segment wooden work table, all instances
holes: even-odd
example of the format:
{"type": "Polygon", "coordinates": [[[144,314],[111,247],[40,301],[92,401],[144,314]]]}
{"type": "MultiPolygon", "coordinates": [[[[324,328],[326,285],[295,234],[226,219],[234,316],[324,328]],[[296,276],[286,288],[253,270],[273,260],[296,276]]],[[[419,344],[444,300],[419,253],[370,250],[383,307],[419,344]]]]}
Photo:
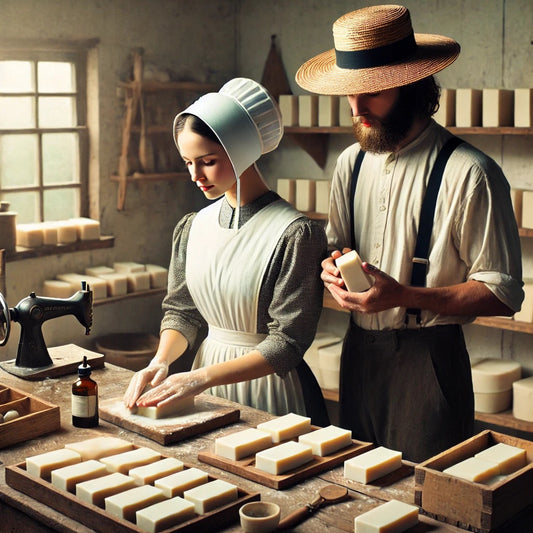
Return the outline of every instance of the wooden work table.
{"type": "MultiPolygon", "coordinates": [[[[343,477],[343,467],[339,466],[283,490],[275,490],[204,463],[198,460],[198,451],[211,446],[216,438],[228,432],[250,427],[273,417],[267,413],[240,405],[240,421],[176,443],[167,447],[143,436],[102,420],[99,427],[94,429],[82,429],[73,427],[71,423],[70,388],[76,376],[71,374],[57,378],[38,381],[26,381],[0,370],[0,383],[26,392],[59,406],[61,414],[61,429],[38,438],[17,444],[0,450],[0,530],[8,532],[49,532],[88,533],[92,530],[5,484],[5,466],[23,462],[27,457],[62,447],[68,442],[88,439],[103,434],[125,438],[140,446],[148,446],[166,455],[172,455],[189,464],[193,464],[217,477],[232,482],[250,492],[260,492],[262,501],[271,501],[280,505],[282,518],[298,508],[312,501],[323,486],[330,483],[347,486],[350,490],[349,500],[322,508],[292,530],[300,532],[322,533],[325,529],[331,533],[354,531],[354,517],[390,499],[396,499],[414,504],[414,477],[411,470],[408,475],[385,486],[369,486],[361,490],[343,477]]],[[[107,363],[104,368],[93,371],[93,378],[98,382],[100,400],[121,396],[132,376],[132,372],[107,363]]],[[[432,532],[439,533],[454,532],[458,533],[464,530],[431,519],[421,514],[419,525],[412,529],[413,533],[432,532]]],[[[515,524],[499,531],[518,533],[529,529],[520,529],[520,525],[515,524]]],[[[228,532],[242,531],[237,520],[234,525],[220,530],[228,532]]],[[[531,527],[531,515],[519,519],[526,520],[526,527],[531,527]]],[[[217,398],[221,405],[238,405],[217,398]]]]}

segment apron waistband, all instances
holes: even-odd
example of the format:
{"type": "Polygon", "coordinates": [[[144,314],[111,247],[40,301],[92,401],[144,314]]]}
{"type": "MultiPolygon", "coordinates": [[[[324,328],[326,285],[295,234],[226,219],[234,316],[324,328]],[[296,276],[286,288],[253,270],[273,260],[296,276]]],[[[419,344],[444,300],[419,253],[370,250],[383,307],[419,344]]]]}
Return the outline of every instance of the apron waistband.
{"type": "Polygon", "coordinates": [[[220,328],[209,324],[209,328],[207,338],[222,343],[236,346],[253,347],[263,341],[268,336],[265,334],[255,333],[243,331],[231,330],[220,328]]]}

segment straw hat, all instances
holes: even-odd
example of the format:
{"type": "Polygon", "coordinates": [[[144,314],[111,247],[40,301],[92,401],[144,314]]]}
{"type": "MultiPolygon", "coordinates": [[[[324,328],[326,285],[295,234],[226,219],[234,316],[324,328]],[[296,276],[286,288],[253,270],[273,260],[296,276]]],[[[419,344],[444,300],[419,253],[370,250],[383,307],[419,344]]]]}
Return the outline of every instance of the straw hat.
{"type": "Polygon", "coordinates": [[[333,25],[333,35],[335,48],[312,58],[302,65],[296,74],[296,81],[303,88],[313,93],[336,95],[345,95],[379,91],[409,84],[434,74],[451,64],[457,57],[460,51],[459,43],[450,38],[438,35],[414,34],[408,9],[402,6],[392,5],[383,5],[364,8],[348,13],[339,18],[333,25]]]}
{"type": "Polygon", "coordinates": [[[191,114],[197,116],[211,128],[218,138],[230,159],[237,178],[261,156],[275,149],[278,145],[283,135],[283,129],[281,116],[277,103],[263,86],[253,80],[245,78],[235,78],[226,83],[218,92],[205,94],[175,117],[173,129],[175,141],[177,145],[176,130],[177,118],[184,114],[191,114]]]}

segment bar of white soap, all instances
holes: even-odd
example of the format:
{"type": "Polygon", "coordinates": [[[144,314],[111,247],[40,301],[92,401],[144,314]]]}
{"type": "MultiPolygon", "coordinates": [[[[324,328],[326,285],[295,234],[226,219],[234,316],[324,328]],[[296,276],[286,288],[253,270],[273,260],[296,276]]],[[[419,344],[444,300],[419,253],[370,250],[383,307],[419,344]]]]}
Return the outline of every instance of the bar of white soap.
{"type": "Polygon", "coordinates": [[[79,289],[73,290],[71,283],[65,281],[59,280],[45,280],[43,284],[43,296],[47,297],[62,298],[69,298],[79,289]]]}
{"type": "Polygon", "coordinates": [[[16,229],[16,242],[17,246],[28,247],[38,247],[43,245],[43,232],[41,227],[37,224],[31,224],[17,224],[16,229]]]}
{"type": "Polygon", "coordinates": [[[514,417],[523,420],[533,422],[533,376],[513,382],[513,413],[514,417]]]}
{"type": "Polygon", "coordinates": [[[113,265],[114,270],[118,272],[128,273],[135,272],[145,272],[146,268],[144,264],[133,262],[115,262],[113,265]]]}
{"type": "Polygon", "coordinates": [[[194,467],[191,467],[156,480],[154,481],[154,485],[162,490],[166,497],[171,498],[177,496],[183,496],[184,491],[185,491],[208,482],[208,473],[194,467]]]}
{"type": "Polygon", "coordinates": [[[315,211],[316,202],[316,181],[313,179],[296,179],[296,194],[295,207],[299,210],[305,212],[315,211]]]}
{"type": "Polygon", "coordinates": [[[330,390],[338,390],[340,381],[340,363],[342,351],[342,341],[335,344],[319,348],[318,352],[319,358],[319,364],[322,381],[322,388],[330,390]]]}
{"type": "Polygon", "coordinates": [[[299,127],[313,127],[318,125],[318,95],[312,94],[307,94],[305,95],[299,95],[298,99],[299,127]]]}
{"type": "Polygon", "coordinates": [[[184,466],[183,462],[173,457],[167,457],[156,462],[134,468],[129,471],[128,475],[134,479],[137,485],[152,485],[156,480],[183,470],[184,466]]]}
{"type": "Polygon", "coordinates": [[[498,465],[499,474],[507,475],[527,465],[527,454],[525,449],[503,443],[499,443],[475,454],[475,457],[498,465]]]}
{"type": "Polygon", "coordinates": [[[144,485],[135,487],[119,493],[109,496],[105,498],[105,510],[112,515],[122,519],[128,520],[132,522],[136,521],[135,515],[138,510],[162,501],[166,498],[161,490],[151,485],[144,485]]]}
{"type": "Polygon", "coordinates": [[[64,449],[59,449],[26,458],[26,469],[29,474],[38,477],[48,480],[50,480],[51,472],[55,469],[81,462],[81,458],[80,454],[72,450],[64,449]]]}
{"type": "Polygon", "coordinates": [[[170,417],[192,409],[195,405],[194,400],[194,396],[183,398],[177,398],[162,406],[144,406],[140,407],[136,406],[131,409],[130,413],[154,419],[158,419],[170,417]]]}
{"type": "Polygon", "coordinates": [[[128,292],[135,292],[149,290],[150,288],[150,274],[145,271],[143,272],[131,272],[127,274],[127,288],[128,292]]]}
{"type": "Polygon", "coordinates": [[[335,263],[338,268],[347,288],[351,292],[361,292],[365,291],[371,287],[373,283],[371,276],[362,270],[362,262],[358,254],[354,249],[336,259],[335,263]]]}
{"type": "Polygon", "coordinates": [[[483,88],[482,93],[482,123],[483,127],[504,127],[513,125],[514,105],[514,91],[510,89],[483,88]]]}
{"type": "Polygon", "coordinates": [[[331,127],[338,126],[339,104],[339,97],[335,95],[318,95],[318,126],[323,127],[331,127]]]}
{"type": "Polygon", "coordinates": [[[64,221],[57,221],[57,235],[58,243],[63,244],[75,243],[78,239],[77,228],[73,221],[66,220],[64,221]]]}
{"type": "Polygon", "coordinates": [[[70,272],[68,273],[57,274],[55,278],[70,283],[74,292],[80,290],[82,281],[86,281],[90,286],[93,293],[93,299],[102,299],[107,297],[107,286],[105,281],[99,278],[70,272]]]}
{"type": "Polygon", "coordinates": [[[380,446],[345,461],[344,466],[344,477],[365,484],[384,476],[398,469],[402,466],[402,452],[393,450],[380,446]]]}
{"type": "Polygon", "coordinates": [[[278,195],[289,203],[294,206],[296,198],[296,179],[291,179],[286,178],[282,179],[277,179],[277,191],[278,195]]]}
{"type": "Polygon", "coordinates": [[[473,387],[474,392],[500,392],[512,389],[512,383],[521,378],[521,365],[515,361],[502,359],[483,358],[483,359],[473,360],[471,364],[473,387]]]}
{"type": "Polygon", "coordinates": [[[187,520],[196,516],[194,504],[178,496],[141,509],[136,512],[136,525],[143,531],[147,533],[158,533],[162,531],[173,527],[187,520]]]}
{"type": "Polygon", "coordinates": [[[485,483],[495,476],[499,474],[498,465],[481,459],[476,457],[470,457],[443,470],[443,473],[464,479],[472,482],[485,483]]]}
{"type": "Polygon", "coordinates": [[[193,503],[197,514],[202,515],[216,508],[236,500],[238,497],[238,490],[236,486],[221,479],[217,479],[195,487],[184,492],[184,499],[193,503]]]}
{"type": "Polygon", "coordinates": [[[512,401],[512,389],[498,392],[489,392],[485,393],[479,392],[474,392],[474,397],[475,411],[483,413],[497,413],[505,411],[511,407],[512,401]]]}
{"type": "Polygon", "coordinates": [[[351,435],[351,431],[332,425],[318,429],[312,432],[299,436],[298,441],[304,444],[311,446],[313,455],[323,457],[331,454],[352,444],[351,435]]]}
{"type": "Polygon", "coordinates": [[[53,222],[45,222],[41,223],[41,227],[43,235],[43,245],[57,245],[58,241],[58,234],[57,225],[53,222]]]}
{"type": "Polygon", "coordinates": [[[456,91],[456,126],[461,127],[470,127],[481,126],[482,120],[482,112],[481,108],[482,104],[482,90],[469,88],[458,88],[456,91]]]}
{"type": "Polygon", "coordinates": [[[439,102],[439,107],[433,117],[437,123],[445,127],[455,125],[456,94],[455,89],[441,89],[441,92],[439,102]]]}
{"type": "Polygon", "coordinates": [[[104,507],[105,498],[135,487],[135,481],[130,477],[121,473],[116,472],[98,478],[82,482],[76,485],[76,496],[86,503],[92,504],[102,508],[104,507]]]}
{"type": "Polygon", "coordinates": [[[84,217],[70,219],[73,224],[76,230],[77,239],[82,241],[91,240],[98,240],[100,237],[100,223],[99,221],[84,217]]]}
{"type": "Polygon", "coordinates": [[[329,210],[329,203],[331,184],[330,180],[317,180],[316,183],[315,211],[316,213],[323,214],[328,214],[329,210]]]}
{"type": "Polygon", "coordinates": [[[355,533],[401,533],[414,526],[418,523],[418,507],[396,500],[391,500],[374,508],[356,517],[354,521],[354,529],[355,533]]]}
{"type": "Polygon", "coordinates": [[[523,289],[525,295],[520,311],[514,314],[514,320],[526,322],[533,323],[533,279],[523,278],[523,289]]]}
{"type": "Polygon", "coordinates": [[[104,457],[121,453],[132,450],[135,446],[130,442],[116,437],[102,436],[66,444],[65,448],[72,450],[78,453],[84,461],[92,459],[100,459],[104,457]]]}
{"type": "Polygon", "coordinates": [[[521,227],[529,229],[533,229],[533,191],[528,190],[524,190],[522,196],[522,218],[521,227]]]}
{"type": "Polygon", "coordinates": [[[298,99],[298,95],[279,95],[279,106],[282,119],[283,126],[289,127],[294,126],[298,126],[299,120],[298,99]]]}
{"type": "Polygon", "coordinates": [[[108,274],[100,274],[98,277],[103,280],[106,284],[107,290],[107,296],[122,296],[127,294],[128,290],[128,280],[127,275],[122,274],[113,272],[108,274]]]}
{"type": "Polygon", "coordinates": [[[324,381],[322,378],[322,371],[320,366],[319,349],[343,341],[340,337],[324,332],[317,332],[313,341],[304,355],[304,359],[311,369],[317,380],[320,387],[324,388],[324,381]]]}
{"type": "Polygon", "coordinates": [[[274,475],[279,475],[303,465],[313,460],[312,446],[300,442],[290,441],[286,442],[260,452],[256,453],[256,460],[255,465],[257,469],[261,470],[274,475]]]}
{"type": "Polygon", "coordinates": [[[77,484],[81,482],[107,475],[106,467],[100,462],[96,460],[89,460],[56,469],[51,472],[51,481],[53,485],[59,489],[74,493],[77,484]]]}
{"type": "Polygon", "coordinates": [[[310,426],[311,418],[293,413],[289,413],[287,414],[256,425],[258,430],[264,431],[270,434],[273,443],[277,443],[294,438],[310,431],[310,426]]]}
{"type": "Polygon", "coordinates": [[[523,189],[513,188],[511,190],[511,197],[512,205],[515,216],[516,221],[519,228],[522,224],[523,200],[523,189]]]}
{"type": "Polygon", "coordinates": [[[348,98],[345,96],[341,96],[339,99],[339,126],[344,127],[353,127],[352,116],[352,112],[350,104],[348,98]]]}
{"type": "Polygon", "coordinates": [[[161,454],[147,447],[139,447],[139,448],[129,451],[101,458],[100,461],[105,464],[109,472],[119,472],[125,474],[136,467],[152,463],[161,459],[161,454]]]}
{"type": "Polygon", "coordinates": [[[145,267],[150,276],[150,287],[154,289],[159,288],[166,288],[168,283],[168,269],[158,265],[146,264],[145,267]]]}
{"type": "Polygon", "coordinates": [[[112,268],[104,265],[98,265],[96,266],[86,267],[85,270],[85,274],[96,277],[100,277],[103,274],[112,274],[117,272],[112,268]]]}
{"type": "Polygon", "coordinates": [[[249,428],[231,434],[220,437],[215,440],[215,454],[231,460],[239,460],[271,446],[272,444],[272,439],[270,434],[255,428],[249,428]]]}
{"type": "Polygon", "coordinates": [[[529,88],[515,88],[514,115],[514,127],[526,127],[528,128],[533,127],[533,89],[529,88]]]}

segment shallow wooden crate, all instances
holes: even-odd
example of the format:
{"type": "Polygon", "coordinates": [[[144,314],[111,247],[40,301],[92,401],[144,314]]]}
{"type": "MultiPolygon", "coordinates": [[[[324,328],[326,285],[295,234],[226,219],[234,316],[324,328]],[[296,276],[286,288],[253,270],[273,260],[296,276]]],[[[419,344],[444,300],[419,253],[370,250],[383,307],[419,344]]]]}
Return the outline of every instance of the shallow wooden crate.
{"type": "Polygon", "coordinates": [[[0,424],[0,448],[4,448],[23,441],[29,440],[54,431],[60,428],[60,407],[40,399],[23,391],[10,387],[8,387],[0,383],[0,413],[4,414],[8,411],[13,409],[19,412],[20,416],[13,420],[0,424]]]}
{"type": "Polygon", "coordinates": [[[478,533],[489,533],[504,524],[521,511],[533,505],[533,442],[489,430],[485,430],[471,438],[415,466],[415,503],[421,508],[422,512],[438,520],[478,533]],[[527,465],[495,483],[489,484],[476,483],[443,473],[443,470],[499,442],[525,449],[527,456],[527,465]]]}

